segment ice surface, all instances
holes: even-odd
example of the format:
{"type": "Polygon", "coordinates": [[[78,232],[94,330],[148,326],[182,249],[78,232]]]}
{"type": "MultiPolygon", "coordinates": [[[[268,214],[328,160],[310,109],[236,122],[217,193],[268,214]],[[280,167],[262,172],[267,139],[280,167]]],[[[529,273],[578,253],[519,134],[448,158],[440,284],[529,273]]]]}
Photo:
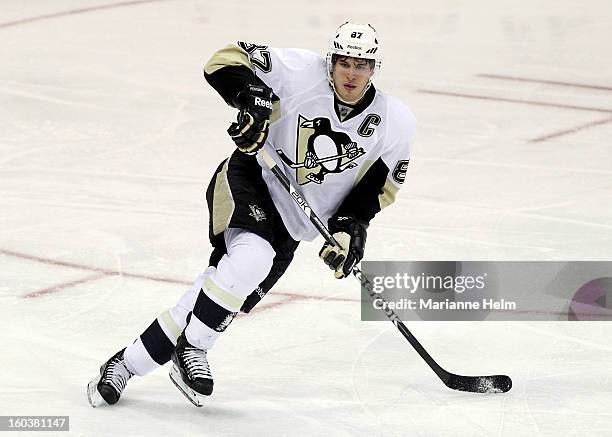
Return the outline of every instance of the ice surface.
{"type": "Polygon", "coordinates": [[[513,376],[514,388],[507,394],[477,395],[448,391],[388,322],[360,322],[357,281],[335,281],[316,256],[320,242],[302,244],[291,269],[253,315],[238,318],[209,355],[216,379],[214,399],[205,409],[194,409],[170,383],[166,367],[144,378],[134,378],[116,407],[91,409],[86,402],[85,386],[104,360],[136,337],[155,316],[171,306],[205,266],[209,253],[203,191],[215,167],[233,148],[224,131],[234,114],[202,79],[201,66],[214,50],[238,39],[323,52],[331,31],[346,19],[373,23],[378,29],[386,57],[376,85],[408,102],[419,120],[417,142],[406,183],[395,205],[382,213],[369,230],[367,258],[385,260],[609,260],[612,247],[612,47],[612,11],[608,1],[495,1],[363,2],[123,1],[83,0],[35,1],[4,0],[0,8],[0,321],[1,332],[0,409],[4,415],[70,415],[71,435],[154,435],[507,436],[612,435],[611,324],[601,323],[414,323],[409,327],[445,368],[463,374],[504,373],[513,376]]]}

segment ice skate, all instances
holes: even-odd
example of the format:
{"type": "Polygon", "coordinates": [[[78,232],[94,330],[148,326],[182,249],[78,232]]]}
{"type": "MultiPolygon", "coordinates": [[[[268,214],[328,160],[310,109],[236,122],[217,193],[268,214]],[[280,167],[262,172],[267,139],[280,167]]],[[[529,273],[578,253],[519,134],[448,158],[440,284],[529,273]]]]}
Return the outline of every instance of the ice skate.
{"type": "Polygon", "coordinates": [[[187,340],[184,333],[178,338],[176,348],[172,354],[173,367],[171,367],[169,376],[177,388],[197,407],[202,407],[213,390],[213,379],[207,359],[207,351],[193,346],[187,340]]]}
{"type": "Polygon", "coordinates": [[[119,399],[129,379],[134,375],[126,366],[124,359],[125,348],[111,357],[108,361],[101,366],[99,375],[92,380],[88,385],[87,389],[88,399],[91,406],[95,407],[106,404],[111,405],[115,404],[119,399]]]}

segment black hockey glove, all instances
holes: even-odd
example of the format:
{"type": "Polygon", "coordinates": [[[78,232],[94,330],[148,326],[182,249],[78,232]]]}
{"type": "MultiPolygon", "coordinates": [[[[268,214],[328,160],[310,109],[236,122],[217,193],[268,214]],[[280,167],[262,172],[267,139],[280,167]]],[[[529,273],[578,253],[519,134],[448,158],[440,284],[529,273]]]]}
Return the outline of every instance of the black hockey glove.
{"type": "Polygon", "coordinates": [[[350,216],[334,216],[328,220],[329,230],[340,245],[340,247],[325,243],[318,256],[333,270],[335,270],[335,277],[339,279],[350,275],[354,266],[363,258],[367,234],[366,230],[367,224],[356,219],[350,216]]]}
{"type": "Polygon", "coordinates": [[[232,99],[233,105],[240,110],[237,117],[237,122],[233,122],[228,129],[228,133],[232,138],[239,150],[249,155],[254,155],[264,144],[268,134],[269,124],[269,120],[272,110],[272,106],[273,90],[265,85],[257,85],[249,84],[232,99]]]}

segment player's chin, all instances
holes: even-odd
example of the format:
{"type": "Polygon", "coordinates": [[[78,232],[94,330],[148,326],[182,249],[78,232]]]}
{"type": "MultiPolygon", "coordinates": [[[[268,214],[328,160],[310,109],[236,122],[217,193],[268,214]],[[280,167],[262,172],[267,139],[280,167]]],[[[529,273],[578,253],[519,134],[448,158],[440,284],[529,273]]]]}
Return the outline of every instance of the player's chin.
{"type": "Polygon", "coordinates": [[[356,88],[352,89],[349,89],[345,88],[341,94],[340,92],[341,97],[345,100],[349,101],[353,100],[359,95],[356,90],[356,88]]]}

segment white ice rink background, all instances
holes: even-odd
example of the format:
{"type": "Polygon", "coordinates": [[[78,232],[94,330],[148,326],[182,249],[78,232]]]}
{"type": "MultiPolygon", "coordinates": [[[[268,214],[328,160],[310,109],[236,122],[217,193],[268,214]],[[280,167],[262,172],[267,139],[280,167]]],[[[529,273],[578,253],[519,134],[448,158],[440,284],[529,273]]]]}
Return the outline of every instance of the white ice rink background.
{"type": "Polygon", "coordinates": [[[395,204],[376,218],[369,230],[366,260],[610,260],[612,243],[612,6],[605,0],[469,1],[250,2],[81,0],[33,1],[3,0],[0,4],[0,405],[1,415],[70,415],[70,435],[472,436],[612,436],[611,324],[603,322],[409,323],[409,327],[444,368],[463,374],[507,373],[514,379],[514,389],[503,396],[453,392],[446,389],[389,322],[360,322],[357,281],[336,281],[317,258],[320,242],[302,244],[287,274],[252,315],[237,318],[209,355],[215,378],[214,398],[206,409],[194,409],[171,384],[165,367],[146,377],[132,379],[116,407],[92,409],[86,402],[85,385],[105,359],[135,338],[161,312],[170,307],[206,265],[209,253],[204,189],[218,163],[234,149],[225,131],[235,114],[202,79],[202,64],[216,49],[237,40],[324,51],[331,32],[346,19],[376,25],[385,55],[377,86],[409,103],[419,121],[416,145],[405,184],[395,204]]]}

